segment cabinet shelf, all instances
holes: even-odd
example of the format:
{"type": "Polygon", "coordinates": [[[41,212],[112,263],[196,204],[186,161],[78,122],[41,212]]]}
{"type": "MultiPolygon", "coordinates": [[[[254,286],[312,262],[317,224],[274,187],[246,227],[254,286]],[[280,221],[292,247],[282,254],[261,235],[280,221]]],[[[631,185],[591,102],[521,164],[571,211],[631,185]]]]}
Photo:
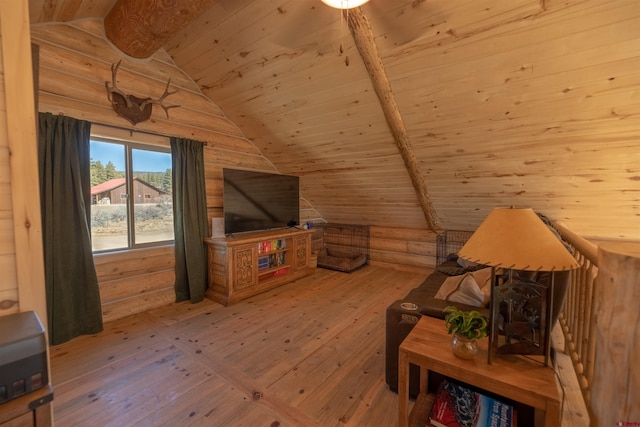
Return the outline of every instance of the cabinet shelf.
{"type": "Polygon", "coordinates": [[[259,258],[261,257],[268,256],[274,254],[291,251],[290,250],[289,248],[282,248],[284,249],[279,249],[266,252],[258,252],[258,256],[259,258]]]}
{"type": "Polygon", "coordinates": [[[290,265],[288,264],[282,264],[272,267],[258,270],[258,276],[261,277],[274,272],[285,269],[290,267],[290,265]]]}
{"type": "Polygon", "coordinates": [[[206,293],[209,298],[226,305],[311,274],[315,271],[315,266],[311,262],[311,238],[312,230],[296,230],[286,229],[244,234],[240,236],[215,239],[211,238],[204,239],[208,246],[209,285],[206,293]]]}

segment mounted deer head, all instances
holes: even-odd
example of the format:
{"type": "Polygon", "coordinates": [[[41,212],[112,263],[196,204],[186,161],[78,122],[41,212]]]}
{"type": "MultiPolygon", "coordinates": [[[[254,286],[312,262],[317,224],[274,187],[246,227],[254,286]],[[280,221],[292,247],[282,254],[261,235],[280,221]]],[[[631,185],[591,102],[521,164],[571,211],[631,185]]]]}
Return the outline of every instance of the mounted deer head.
{"type": "Polygon", "coordinates": [[[116,75],[121,62],[120,60],[117,64],[112,64],[111,68],[112,72],[112,84],[105,80],[105,84],[108,100],[111,102],[115,112],[120,116],[128,120],[131,124],[135,125],[150,118],[152,111],[152,106],[155,104],[160,105],[164,110],[169,118],[168,109],[178,107],[181,105],[164,105],[164,101],[166,97],[177,92],[177,89],[169,93],[170,78],[167,82],[164,92],[161,97],[155,100],[150,97],[144,98],[140,98],[130,94],[126,94],[117,87],[116,75]]]}

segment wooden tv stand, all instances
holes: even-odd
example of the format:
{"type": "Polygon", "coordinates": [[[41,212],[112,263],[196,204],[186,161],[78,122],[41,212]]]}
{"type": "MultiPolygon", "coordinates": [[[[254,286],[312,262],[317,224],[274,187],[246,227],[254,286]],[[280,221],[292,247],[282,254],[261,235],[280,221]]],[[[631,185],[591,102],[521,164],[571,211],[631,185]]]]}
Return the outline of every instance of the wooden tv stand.
{"type": "Polygon", "coordinates": [[[208,248],[208,288],[206,292],[207,297],[217,302],[228,305],[311,274],[316,270],[311,263],[311,238],[312,230],[282,229],[268,231],[247,233],[221,238],[205,238],[208,248]]]}

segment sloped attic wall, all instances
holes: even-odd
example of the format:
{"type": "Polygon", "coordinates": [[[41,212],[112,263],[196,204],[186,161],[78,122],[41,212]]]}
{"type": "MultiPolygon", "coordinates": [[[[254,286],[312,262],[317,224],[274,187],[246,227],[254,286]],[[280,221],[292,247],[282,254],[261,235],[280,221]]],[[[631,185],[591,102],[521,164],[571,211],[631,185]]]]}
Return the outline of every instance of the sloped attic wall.
{"type": "MultiPolygon", "coordinates": [[[[423,168],[427,186],[441,228],[474,230],[494,206],[530,206],[585,237],[640,239],[639,169],[640,63],[640,6],[636,0],[542,0],[437,0],[422,2],[392,0],[364,5],[415,154],[423,168]],[[414,39],[396,44],[389,23],[415,25],[414,39]]],[[[363,222],[380,226],[425,228],[425,223],[406,171],[387,126],[366,71],[346,29],[340,29],[339,14],[318,2],[239,0],[235,2],[219,2],[165,46],[175,60],[283,173],[301,174],[305,195],[330,221],[363,222]]]]}

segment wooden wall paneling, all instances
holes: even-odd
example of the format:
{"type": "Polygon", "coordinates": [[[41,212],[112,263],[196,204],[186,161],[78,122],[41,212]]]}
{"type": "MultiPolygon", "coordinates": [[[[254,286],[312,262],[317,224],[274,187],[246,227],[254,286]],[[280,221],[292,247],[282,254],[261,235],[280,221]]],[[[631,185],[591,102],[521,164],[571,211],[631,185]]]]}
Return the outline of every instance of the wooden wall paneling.
{"type": "MultiPolygon", "coordinates": [[[[39,110],[43,112],[62,113],[66,114],[75,118],[86,120],[93,122],[116,127],[126,127],[126,120],[117,116],[109,104],[102,106],[98,106],[86,103],[81,100],[76,100],[58,96],[43,92],[40,92],[39,105],[39,110]]],[[[177,136],[202,141],[215,141],[217,134],[208,129],[189,126],[163,118],[164,119],[154,119],[140,123],[136,127],[137,130],[144,131],[169,136],[177,136]]]]}
{"type": "Polygon", "coordinates": [[[322,215],[318,210],[303,197],[301,197],[300,202],[300,221],[302,225],[308,222],[316,223],[320,223],[324,222],[322,215]]]}
{"type": "Polygon", "coordinates": [[[168,304],[175,301],[175,275],[174,268],[175,262],[173,245],[157,248],[141,249],[105,254],[98,254],[94,256],[100,291],[102,307],[103,321],[109,321],[140,312],[162,305],[168,304]]]}
{"type": "Polygon", "coordinates": [[[426,273],[430,270],[432,270],[435,264],[435,258],[425,257],[421,255],[409,254],[397,252],[392,252],[380,251],[372,249],[371,252],[371,264],[377,266],[400,270],[426,273]]]}
{"type": "MultiPolygon", "coordinates": [[[[34,25],[32,30],[34,38],[39,41],[45,41],[50,44],[72,51],[60,57],[63,59],[72,52],[111,64],[123,59],[123,55],[113,48],[103,37],[101,21],[96,19],[94,23],[89,22],[71,23],[52,23],[40,25],[34,25]]],[[[149,76],[165,82],[169,76],[178,87],[191,88],[195,92],[195,85],[191,78],[170,63],[159,61],[154,58],[148,61],[127,61],[129,68],[142,74],[147,72],[149,76]]],[[[78,69],[85,68],[88,64],[61,64],[62,69],[69,67],[78,69]]],[[[108,76],[112,76],[109,71],[108,76]]],[[[165,57],[159,54],[161,58],[165,57]]]]}
{"type": "MultiPolygon", "coordinates": [[[[457,60],[471,62],[469,67],[448,67],[451,73],[435,72],[447,64],[439,64],[429,78],[439,84],[447,80],[443,97],[437,104],[439,117],[430,123],[436,136],[430,146],[416,144],[416,151],[421,158],[447,140],[451,149],[447,156],[434,155],[445,161],[450,154],[460,158],[458,170],[451,171],[450,163],[435,162],[430,175],[443,184],[454,171],[466,178],[463,168],[483,165],[497,176],[504,175],[504,179],[495,179],[480,183],[473,179],[462,188],[453,181],[450,186],[464,203],[443,203],[444,195],[457,197],[448,190],[440,192],[434,187],[430,188],[438,202],[438,210],[448,212],[447,222],[480,222],[483,215],[466,214],[452,215],[450,207],[466,205],[471,208],[495,204],[495,198],[478,199],[475,205],[468,206],[478,189],[495,188],[500,181],[524,204],[549,208],[565,216],[578,199],[583,204],[585,198],[603,199],[595,196],[603,185],[599,180],[610,180],[616,174],[603,166],[601,156],[616,144],[615,137],[603,144],[609,137],[597,136],[603,129],[614,130],[603,126],[604,120],[611,116],[611,105],[621,104],[623,110],[627,104],[634,103],[633,97],[616,95],[618,74],[623,81],[638,60],[622,40],[634,36],[630,23],[616,21],[604,38],[600,38],[586,50],[568,50],[568,46],[579,46],[587,36],[583,33],[599,33],[603,29],[583,22],[584,31],[558,23],[561,15],[556,15],[553,23],[540,22],[550,30],[534,40],[525,32],[494,34],[486,41],[496,45],[495,55],[486,55],[487,59],[475,59],[472,44],[467,43],[454,50],[446,48],[448,61],[456,64],[457,60]],[[463,126],[456,126],[456,134],[441,135],[442,130],[459,124],[459,94],[471,93],[474,89],[488,100],[463,126]],[[539,55],[527,55],[537,60],[533,66],[525,63],[522,71],[501,72],[512,63],[503,59],[525,50],[534,51],[539,55]],[[468,79],[468,69],[491,69],[491,73],[475,73],[482,78],[504,79],[505,85],[496,85],[487,92],[483,86],[473,88],[474,79],[468,79]],[[595,167],[601,169],[602,177],[584,175],[571,177],[572,170],[595,167]],[[495,137],[474,145],[480,130],[495,130],[495,137]],[[563,146],[552,147],[549,138],[562,133],[564,140],[563,146]],[[485,156],[491,156],[492,152],[501,155],[488,166],[485,156]],[[599,141],[594,151],[590,150],[584,143],[590,140],[599,141]],[[509,178],[514,172],[525,173],[531,169],[525,178],[509,178]],[[567,64],[594,64],[587,68],[581,66],[567,70],[567,64]],[[572,116],[568,123],[558,123],[557,119],[568,114],[572,116]],[[509,120],[496,120],[497,116],[511,111],[509,120]],[[549,117],[547,128],[540,126],[540,117],[549,117]],[[478,152],[478,158],[464,156],[469,150],[478,152]],[[544,182],[549,182],[545,197],[537,197],[544,189],[544,182]],[[581,180],[592,181],[589,187],[575,184],[581,180]],[[532,141],[526,151],[519,141],[532,141]],[[509,166],[513,159],[520,159],[520,165],[509,166]],[[575,156],[585,156],[585,163],[576,161],[575,156]],[[527,166],[527,160],[533,165],[537,160],[539,166],[527,166]],[[438,175],[436,168],[442,169],[444,174],[438,175]],[[570,188],[576,188],[575,194],[569,194],[570,188]],[[566,195],[558,198],[559,189],[566,195]],[[547,158],[543,161],[540,157],[544,152],[547,158]],[[502,101],[517,101],[506,105],[502,101]],[[578,126],[576,120],[586,120],[578,126]],[[611,63],[619,64],[612,70],[611,63]],[[615,42],[618,48],[610,49],[615,42]],[[566,185],[558,186],[558,180],[566,185]],[[468,136],[463,140],[460,135],[468,136]]],[[[610,232],[622,221],[611,218],[612,214],[630,218],[635,214],[624,209],[615,212],[607,205],[610,232]]],[[[603,197],[608,197],[604,192],[628,187],[625,181],[614,180],[606,191],[603,187],[603,197]]],[[[621,114],[616,130],[634,127],[631,120],[625,120],[621,114]]],[[[584,221],[584,205],[571,214],[573,220],[584,221]]],[[[407,97],[415,98],[415,89],[405,83],[407,97]]],[[[626,148],[627,155],[634,151],[626,148]]],[[[609,9],[606,14],[614,16],[609,9]]],[[[601,228],[592,223],[591,227],[601,228]]]]}
{"type": "Polygon", "coordinates": [[[175,271],[171,269],[169,270],[163,270],[147,274],[138,275],[130,277],[108,281],[102,281],[100,284],[100,293],[102,304],[109,303],[131,297],[131,289],[135,287],[137,295],[140,295],[160,290],[169,288],[173,289],[175,281],[175,271]]]}
{"type": "Polygon", "coordinates": [[[59,0],[55,1],[43,0],[29,0],[30,10],[30,22],[45,22],[53,20],[68,21],[80,18],[85,18],[91,16],[105,16],[107,12],[111,9],[116,0],[59,0]]]}
{"type": "Polygon", "coordinates": [[[248,154],[240,155],[236,152],[219,149],[214,149],[212,150],[208,150],[207,159],[207,163],[213,166],[234,168],[241,169],[248,169],[264,171],[274,171],[273,165],[265,157],[261,155],[248,154]]]}
{"type": "Polygon", "coordinates": [[[418,229],[371,226],[371,263],[377,265],[423,272],[435,266],[436,258],[436,248],[435,241],[437,233],[424,228],[418,229]]]}
{"type": "MultiPolygon", "coordinates": [[[[45,66],[41,67],[41,91],[50,94],[69,99],[81,99],[86,103],[94,104],[99,107],[107,107],[111,108],[111,104],[108,100],[105,88],[105,81],[111,81],[110,70],[106,64],[101,64],[102,73],[96,69],[94,76],[103,76],[103,80],[87,80],[85,76],[72,78],[67,74],[58,72],[45,66]],[[60,81],[67,81],[68,84],[61,85],[60,81]]],[[[241,137],[241,133],[234,124],[225,118],[189,108],[188,98],[199,98],[183,93],[182,100],[188,102],[185,107],[170,109],[168,118],[163,110],[159,107],[154,107],[150,121],[161,121],[176,120],[184,125],[202,129],[206,128],[219,133],[241,137]]],[[[124,85],[119,84],[120,89],[127,93],[131,93],[143,98],[149,96],[156,99],[161,95],[166,83],[155,82],[155,87],[146,92],[130,91],[124,85]]],[[[181,105],[178,100],[172,99],[173,94],[165,99],[165,105],[181,105]]],[[[125,127],[126,120],[118,117],[125,127]]],[[[138,91],[145,85],[141,83],[138,91]]],[[[137,79],[131,78],[132,83],[137,79]]]]}
{"type": "Polygon", "coordinates": [[[217,134],[216,133],[215,140],[211,141],[205,141],[205,147],[225,149],[241,153],[254,154],[261,154],[255,145],[245,138],[239,138],[233,135],[217,134]]]}
{"type": "MultiPolygon", "coordinates": [[[[71,53],[69,60],[62,61],[56,58],[56,49],[67,53],[68,51],[42,42],[47,55],[43,57],[47,61],[40,66],[47,71],[45,75],[47,79],[41,86],[41,90],[72,98],[85,97],[85,100],[100,105],[104,104],[109,105],[105,88],[105,81],[112,82],[111,67],[110,63],[97,59],[91,59],[76,53],[71,53]],[[84,66],[75,70],[59,68],[61,62],[73,64],[82,61],[84,66]],[[72,87],[57,87],[61,81],[73,81],[72,87]]],[[[238,131],[218,110],[215,104],[205,97],[177,84],[172,80],[170,86],[171,91],[177,90],[177,92],[168,96],[166,100],[166,105],[180,105],[182,109],[196,114],[194,121],[200,116],[205,116],[222,130],[227,129],[227,134],[238,136],[238,131]]],[[[133,94],[143,98],[148,97],[157,98],[162,94],[169,77],[162,80],[140,72],[129,72],[128,63],[123,63],[118,71],[117,77],[118,87],[127,93],[133,94]]],[[[162,117],[167,117],[161,109],[162,117]]],[[[170,115],[176,111],[171,109],[170,115]]]]}
{"type": "Polygon", "coordinates": [[[109,303],[102,304],[102,315],[105,322],[116,320],[134,314],[143,312],[155,308],[167,305],[175,302],[175,289],[172,287],[154,292],[146,293],[139,297],[133,297],[109,303]]]}
{"type": "MultiPolygon", "coordinates": [[[[111,80],[110,64],[119,59],[99,36],[83,31],[69,25],[47,25],[34,28],[35,39],[39,41],[47,51],[43,54],[42,65],[45,79],[44,87],[52,94],[57,94],[65,98],[82,99],[107,109],[101,109],[89,120],[122,126],[125,122],[113,113],[110,121],[104,119],[109,116],[110,105],[107,100],[103,82],[111,80]],[[74,84],[66,85],[62,90],[58,82],[75,78],[74,84]]],[[[153,125],[176,121],[196,127],[191,131],[183,131],[181,136],[207,141],[205,128],[225,134],[218,143],[224,146],[226,142],[231,142],[230,135],[238,137],[231,148],[242,146],[244,150],[255,152],[255,148],[251,149],[247,148],[251,144],[246,141],[235,125],[223,117],[220,109],[211,101],[203,97],[196,85],[173,65],[152,60],[151,64],[128,63],[118,74],[119,87],[144,96],[161,93],[168,78],[172,78],[172,88],[177,87],[180,91],[166,100],[186,106],[178,113],[176,108],[170,112],[171,120],[167,120],[163,111],[155,109],[152,121],[139,124],[137,128],[168,134],[176,134],[168,130],[175,126],[175,122],[164,131],[153,125]]],[[[45,107],[60,101],[45,100],[45,107]]],[[[80,111],[85,110],[87,106],[83,106],[80,111]]]]}
{"type": "MultiPolygon", "coordinates": [[[[371,230],[370,250],[371,254],[371,262],[374,264],[391,268],[422,272],[426,272],[435,265],[435,239],[436,233],[428,231],[424,229],[400,229],[388,227],[381,227],[373,226],[371,230]]],[[[330,241],[333,237],[324,235],[324,239],[330,241]]]]}
{"type": "Polygon", "coordinates": [[[136,275],[142,275],[152,273],[161,270],[169,270],[174,268],[174,246],[164,246],[145,249],[139,249],[103,254],[98,254],[94,255],[94,260],[96,267],[96,272],[100,283],[130,277],[136,275]]]}
{"type": "Polygon", "coordinates": [[[13,2],[0,2],[0,25],[2,49],[2,67],[4,80],[6,141],[10,154],[9,163],[14,232],[15,265],[20,311],[34,310],[45,327],[47,327],[47,314],[44,287],[44,267],[40,210],[38,173],[24,173],[30,171],[37,171],[36,124],[34,103],[33,84],[28,7],[28,2],[25,0],[13,2]]]}
{"type": "Polygon", "coordinates": [[[228,74],[237,64],[234,59],[242,52],[250,53],[256,51],[252,43],[265,37],[264,28],[257,22],[267,16],[275,16],[288,9],[288,5],[277,8],[272,4],[264,2],[252,2],[250,7],[246,7],[246,1],[235,2],[233,11],[229,11],[226,5],[219,3],[214,5],[189,27],[179,33],[166,45],[169,52],[175,51],[174,46],[183,46],[173,55],[177,63],[194,63],[194,72],[189,73],[198,82],[208,71],[212,67],[220,70],[220,74],[228,74]],[[191,49],[200,46],[205,46],[208,51],[204,54],[213,58],[214,62],[203,67],[198,67],[197,62],[203,57],[202,51],[198,49],[191,49]],[[238,32],[242,32],[242,36],[237,36],[238,32]]]}

